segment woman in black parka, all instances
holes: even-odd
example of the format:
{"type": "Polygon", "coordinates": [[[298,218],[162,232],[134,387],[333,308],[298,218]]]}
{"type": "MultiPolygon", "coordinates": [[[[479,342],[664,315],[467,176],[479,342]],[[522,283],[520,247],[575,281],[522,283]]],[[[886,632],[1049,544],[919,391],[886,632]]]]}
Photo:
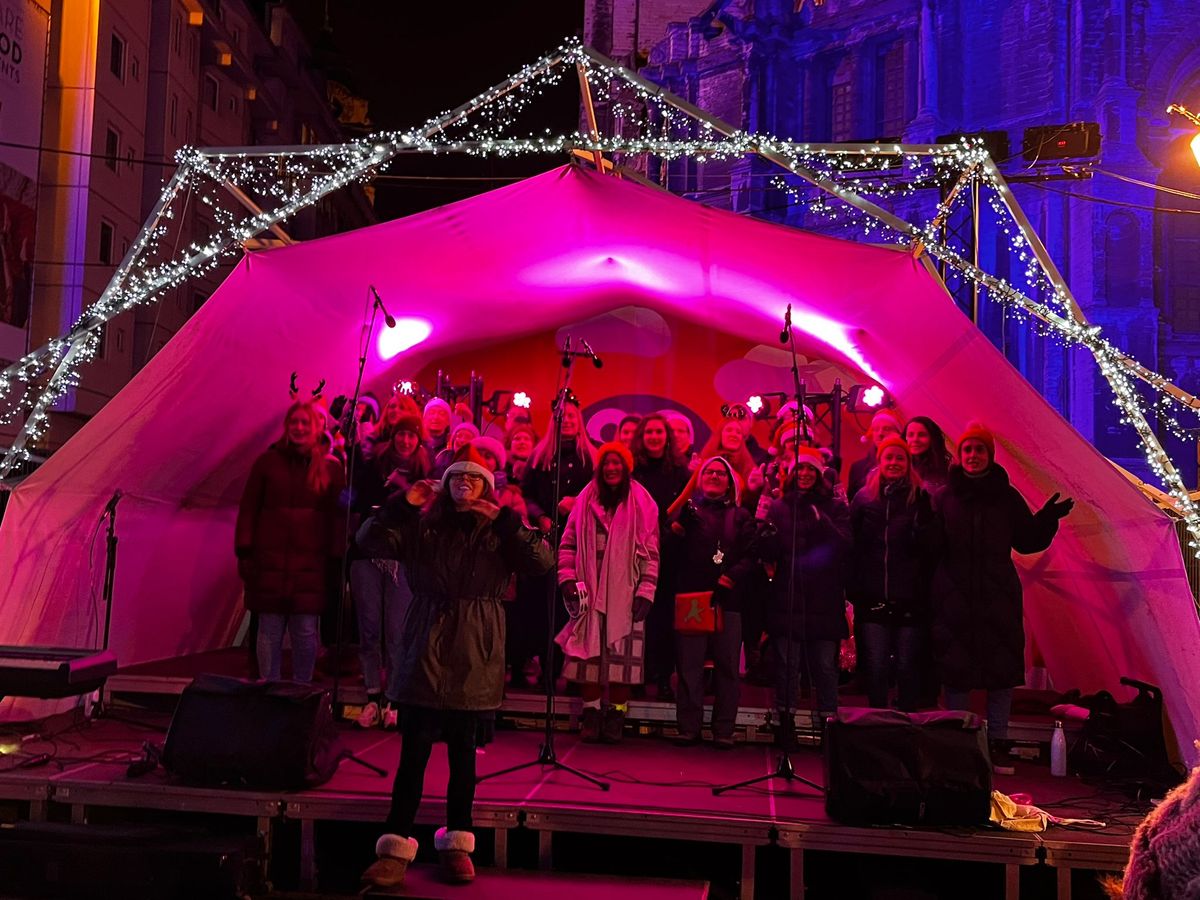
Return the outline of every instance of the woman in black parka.
{"type": "Polygon", "coordinates": [[[948,709],[967,709],[970,689],[987,689],[989,738],[994,745],[1006,741],[1013,688],[1025,682],[1022,586],[1011,553],[1028,554],[1046,550],[1057,532],[1059,520],[1070,512],[1074,502],[1054,494],[1035,515],[1009,480],[1007,472],[995,462],[995,439],[990,430],[978,423],[971,423],[958,442],[958,463],[950,468],[946,486],[934,496],[934,522],[930,532],[939,558],[933,582],[931,639],[948,709]]]}
{"type": "Polygon", "coordinates": [[[762,561],[775,568],[767,604],[767,622],[776,664],[776,706],[785,725],[782,738],[785,745],[790,739],[785,712],[796,704],[799,673],[808,672],[816,691],[818,712],[824,717],[837,713],[838,655],[839,642],[848,635],[844,596],[850,540],[849,511],[846,502],[835,496],[823,476],[825,461],[819,449],[797,446],[794,468],[785,479],[783,496],[771,502],[767,515],[770,528],[761,540],[762,561]]]}

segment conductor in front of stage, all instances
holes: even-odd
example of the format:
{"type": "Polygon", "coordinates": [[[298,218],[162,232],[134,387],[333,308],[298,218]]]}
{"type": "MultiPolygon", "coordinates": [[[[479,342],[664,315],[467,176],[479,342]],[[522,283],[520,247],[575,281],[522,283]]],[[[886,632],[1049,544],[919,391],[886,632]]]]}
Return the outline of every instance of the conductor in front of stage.
{"type": "Polygon", "coordinates": [[[459,450],[438,484],[424,480],[391,502],[360,530],[360,540],[369,546],[373,557],[399,559],[404,563],[414,595],[406,623],[398,682],[402,747],[385,834],[376,841],[377,860],[362,875],[365,886],[392,887],[402,884],[408,863],[416,857],[417,843],[411,836],[432,744],[444,740],[448,752],[447,824],[434,835],[445,879],[456,883],[474,879],[472,818],[476,747],[490,740],[503,691],[505,631],[502,600],[512,574],[542,575],[550,568],[553,554],[539,534],[523,526],[518,514],[497,504],[493,474],[470,443],[459,450]]]}

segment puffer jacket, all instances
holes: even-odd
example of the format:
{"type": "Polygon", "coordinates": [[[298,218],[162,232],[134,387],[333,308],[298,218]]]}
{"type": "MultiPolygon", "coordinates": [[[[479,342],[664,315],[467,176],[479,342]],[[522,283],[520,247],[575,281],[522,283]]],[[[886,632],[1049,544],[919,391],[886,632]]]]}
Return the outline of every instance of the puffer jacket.
{"type": "Polygon", "coordinates": [[[245,587],[245,605],[248,610],[261,613],[298,614],[319,614],[326,606],[328,569],[331,559],[340,558],[345,551],[344,526],[337,500],[345,485],[341,463],[330,455],[323,461],[327,468],[327,487],[319,493],[308,486],[309,455],[295,452],[285,441],[274,444],[253,463],[240,503],[235,532],[235,550],[245,587]]]}
{"type": "Polygon", "coordinates": [[[919,529],[931,527],[932,517],[929,494],[919,488],[915,499],[909,500],[907,483],[881,484],[880,496],[871,498],[865,489],[857,493],[850,506],[850,520],[852,539],[850,574],[847,587],[847,598],[855,606],[855,621],[890,624],[920,624],[928,618],[928,588],[931,575],[928,552],[920,540],[919,529]]]}
{"type": "Polygon", "coordinates": [[[982,477],[969,479],[959,466],[951,466],[946,486],[934,496],[934,524],[929,534],[939,558],[931,590],[932,606],[931,640],[941,683],[958,689],[1015,687],[1024,683],[1023,591],[1011,552],[1027,554],[1046,550],[1057,531],[1059,521],[1049,513],[1033,514],[1003,468],[993,463],[982,477]]]}
{"type": "Polygon", "coordinates": [[[790,493],[771,502],[768,512],[769,529],[760,540],[763,561],[775,566],[767,607],[768,632],[774,636],[787,636],[800,640],[839,640],[849,635],[845,609],[845,589],[850,536],[848,507],[843,500],[814,490],[790,493]],[[793,522],[795,526],[795,554],[792,553],[793,522]],[[794,597],[788,588],[794,577],[794,597]]]}

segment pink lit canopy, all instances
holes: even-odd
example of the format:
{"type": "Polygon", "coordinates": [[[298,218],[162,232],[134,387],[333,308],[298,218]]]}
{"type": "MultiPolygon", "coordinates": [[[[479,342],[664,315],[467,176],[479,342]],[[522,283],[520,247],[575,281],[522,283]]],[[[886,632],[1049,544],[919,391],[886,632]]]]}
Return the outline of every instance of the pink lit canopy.
{"type": "MultiPolygon", "coordinates": [[[[1076,498],[1077,507],[1049,552],[1021,560],[1029,628],[1056,686],[1118,690],[1118,676],[1129,675],[1161,685],[1182,747],[1199,735],[1200,630],[1172,523],[1064,421],[957,310],[936,278],[907,251],[839,241],[740,217],[620,179],[569,166],[447,207],[329,238],[248,255],[187,325],[102,411],[14,493],[0,532],[0,568],[7,584],[0,599],[0,644],[83,646],[97,641],[104,540],[90,544],[100,511],[115,489],[123,490],[112,644],[123,665],[225,646],[236,631],[241,596],[232,553],[232,524],[249,463],[277,434],[289,373],[298,369],[303,384],[327,377],[335,392],[352,389],[368,284],[375,284],[401,322],[368,357],[367,384],[379,386],[448,355],[474,350],[484,371],[488,356],[530,336],[572,324],[631,307],[745,341],[771,343],[789,302],[803,353],[893,392],[903,415],[928,414],[953,434],[978,417],[998,434],[1000,460],[1035,508],[1054,490],[1076,498]]],[[[695,376],[710,378],[728,359],[702,359],[686,342],[669,346],[695,376]]],[[[628,348],[611,347],[607,371],[618,370],[628,348]]]]}

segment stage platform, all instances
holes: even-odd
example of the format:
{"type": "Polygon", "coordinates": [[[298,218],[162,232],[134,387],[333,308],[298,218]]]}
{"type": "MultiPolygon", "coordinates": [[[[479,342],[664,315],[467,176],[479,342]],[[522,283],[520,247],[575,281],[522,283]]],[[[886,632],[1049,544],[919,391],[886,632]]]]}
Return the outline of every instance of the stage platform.
{"type": "MultiPolygon", "coordinates": [[[[254,678],[248,649],[233,647],[121,668],[106,681],[105,696],[178,695],[198,673],[213,673],[243,678],[254,678]]],[[[748,742],[769,742],[773,739],[771,690],[743,682],[737,720],[738,737],[748,742]]],[[[648,688],[645,696],[637,696],[630,702],[628,721],[644,735],[674,735],[675,703],[657,701],[653,688],[648,688]]],[[[514,721],[531,725],[545,719],[545,694],[529,688],[508,688],[500,712],[514,721]]],[[[1014,711],[1010,727],[1012,740],[1048,746],[1053,730],[1053,719],[1046,715],[1024,715],[1018,707],[1014,711]]],[[[338,679],[337,694],[342,703],[352,706],[364,704],[367,700],[353,652],[346,656],[346,673],[338,679]]],[[[560,693],[554,698],[553,715],[563,729],[576,729],[582,706],[579,698],[560,693]]],[[[796,721],[801,734],[813,730],[807,696],[797,702],[796,721]]],[[[866,705],[866,698],[846,686],[840,692],[840,703],[846,707],[866,705]]],[[[334,679],[319,664],[315,682],[330,690],[334,688],[334,679]]],[[[1069,736],[1079,727],[1074,721],[1066,724],[1069,736]]],[[[984,714],[981,693],[977,713],[984,714]]],[[[712,711],[706,706],[706,721],[712,711]]]]}
{"type": "MultiPolygon", "coordinates": [[[[822,795],[800,784],[773,783],[714,796],[711,788],[774,771],[776,753],[766,745],[746,742],[725,753],[706,746],[680,748],[662,738],[630,737],[617,746],[583,744],[567,732],[554,739],[560,761],[610,783],[607,792],[565,773],[534,767],[480,783],[475,810],[482,862],[503,870],[523,862],[550,872],[560,851],[577,872],[579,841],[632,839],[642,860],[677,859],[656,848],[692,846],[689,869],[710,867],[714,883],[745,899],[826,895],[812,890],[815,877],[805,866],[834,854],[847,871],[929,864],[931,885],[938,862],[987,863],[971,896],[1072,898],[1072,870],[1089,870],[1076,885],[1092,882],[1091,870],[1115,871],[1123,867],[1132,828],[1149,807],[1073,779],[1053,779],[1044,766],[1018,763],[1017,776],[996,778],[998,790],[1030,793],[1033,802],[1058,815],[1098,818],[1110,824],[1102,831],[1055,828],[1041,834],[1017,834],[990,828],[864,828],[841,825],[825,817],[822,795]],[[778,864],[765,866],[764,853],[778,864]]],[[[83,823],[151,810],[164,814],[240,817],[260,838],[265,860],[275,857],[275,878],[309,891],[338,891],[321,870],[346,864],[346,848],[325,843],[339,841],[335,823],[376,823],[385,820],[400,738],[393,733],[342,727],[343,742],[358,756],[389,771],[383,778],[347,759],[325,786],[297,792],[206,789],[173,784],[161,769],[133,778],[125,771],[147,740],[159,741],[170,715],[120,708],[109,712],[127,719],[102,718],[60,729],[52,741],[27,740],[20,754],[0,758],[0,801],[28,819],[83,823]],[[37,768],[12,768],[42,752],[50,755],[37,768]],[[280,874],[284,860],[296,870],[280,874]]],[[[536,758],[542,734],[533,730],[499,730],[496,741],[480,752],[477,769],[481,775],[536,758]]],[[[430,764],[419,822],[427,826],[444,824],[445,748],[438,746],[430,764]]],[[[793,757],[800,775],[821,781],[820,753],[804,748],[793,757]]],[[[367,861],[375,828],[362,824],[352,851],[367,861]]],[[[623,874],[599,853],[582,868],[598,875],[623,874]]],[[[665,861],[662,869],[638,873],[695,882],[695,871],[673,871],[665,861]]]]}

